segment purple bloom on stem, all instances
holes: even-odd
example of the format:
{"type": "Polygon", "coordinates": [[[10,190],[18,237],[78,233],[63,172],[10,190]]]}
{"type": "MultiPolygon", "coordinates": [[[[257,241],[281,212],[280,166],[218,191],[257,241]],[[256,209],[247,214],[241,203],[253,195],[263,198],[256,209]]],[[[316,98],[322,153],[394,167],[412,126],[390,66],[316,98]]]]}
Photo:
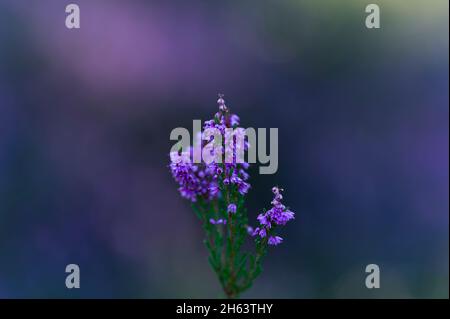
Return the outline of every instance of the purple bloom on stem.
{"type": "Polygon", "coordinates": [[[264,228],[263,228],[258,227],[254,229],[252,236],[260,236],[262,238],[266,237],[267,233],[266,229],[264,228]]]}
{"type": "Polygon", "coordinates": [[[235,114],[232,114],[230,117],[229,122],[230,120],[230,126],[233,127],[236,125],[239,125],[240,121],[239,117],[235,114]]]}
{"type": "MultiPolygon", "coordinates": [[[[233,159],[232,163],[226,163],[223,168],[215,162],[209,164],[203,163],[192,163],[191,158],[197,150],[191,147],[187,150],[182,152],[172,152],[170,155],[171,162],[169,166],[173,177],[178,184],[181,196],[188,199],[192,202],[196,202],[200,198],[209,201],[213,200],[220,196],[221,191],[217,183],[223,178],[223,184],[228,185],[233,184],[237,186],[239,193],[243,195],[247,193],[251,185],[244,181],[248,179],[248,175],[245,171],[248,167],[248,163],[237,163],[236,158],[236,149],[231,154],[233,159]]],[[[226,106],[222,95],[218,96],[219,111],[215,114],[214,119],[204,122],[203,130],[214,128],[219,130],[224,136],[227,128],[235,128],[239,123],[239,118],[236,114],[231,114],[226,106]]],[[[201,144],[201,138],[203,133],[199,132],[197,138],[201,144]]],[[[222,144],[216,151],[223,150],[222,144]]]]}
{"type": "Polygon", "coordinates": [[[220,191],[218,185],[216,184],[212,184],[209,188],[209,192],[212,197],[216,197],[216,196],[219,192],[220,191]]]}
{"type": "Polygon", "coordinates": [[[226,111],[228,110],[225,104],[225,102],[223,98],[224,95],[223,94],[219,94],[219,100],[218,98],[217,102],[219,105],[219,110],[222,111],[226,111]]]}
{"type": "Polygon", "coordinates": [[[274,245],[275,246],[281,243],[282,243],[283,239],[281,237],[277,236],[270,236],[268,240],[268,244],[270,245],[274,245]]]}
{"type": "Polygon", "coordinates": [[[236,213],[237,208],[235,204],[234,203],[230,203],[232,204],[229,204],[227,208],[227,212],[232,214],[236,213]]]}
{"type": "Polygon", "coordinates": [[[209,200],[211,200],[218,196],[218,191],[217,184],[214,180],[214,171],[204,165],[194,164],[190,162],[190,155],[192,152],[192,148],[187,152],[183,152],[180,154],[177,152],[172,152],[170,155],[171,162],[169,166],[173,177],[179,185],[179,191],[182,197],[186,198],[193,202],[196,202],[198,196],[202,196],[209,200]]]}
{"type": "Polygon", "coordinates": [[[270,228],[270,222],[267,217],[266,214],[260,214],[259,216],[258,214],[257,220],[259,221],[262,226],[266,226],[266,227],[270,228]]]}
{"type": "MultiPolygon", "coordinates": [[[[295,214],[284,206],[281,202],[282,198],[283,198],[280,192],[283,190],[273,186],[272,191],[275,196],[271,203],[273,206],[271,209],[264,213],[258,215],[257,220],[259,221],[260,227],[256,228],[253,232],[252,236],[259,236],[260,238],[264,238],[267,236],[267,232],[277,225],[284,225],[290,220],[294,219],[295,214]]],[[[277,245],[282,242],[282,238],[278,236],[270,235],[268,241],[268,245],[277,245]]]]}
{"type": "Polygon", "coordinates": [[[244,180],[244,181],[248,179],[249,178],[249,174],[243,169],[242,168],[239,172],[239,173],[241,176],[242,180],[244,180]]]}
{"type": "Polygon", "coordinates": [[[240,251],[241,244],[239,235],[244,231],[256,238],[256,251],[252,256],[257,267],[260,267],[260,258],[266,253],[267,245],[274,246],[283,243],[283,238],[277,236],[278,228],[294,218],[295,214],[282,204],[283,197],[281,193],[283,189],[276,187],[271,188],[274,195],[269,211],[264,210],[257,218],[259,225],[254,229],[247,224],[246,210],[241,208],[244,196],[250,189],[248,169],[249,165],[245,160],[245,152],[249,150],[249,139],[244,129],[239,127],[240,119],[236,114],[232,114],[226,105],[223,95],[219,94],[218,105],[219,110],[212,119],[204,122],[203,131],[197,132],[194,136],[194,146],[170,153],[170,169],[181,196],[190,200],[194,209],[206,224],[207,241],[211,264],[221,280],[227,297],[236,298],[254,279],[253,275],[233,269],[233,265],[240,264],[242,259],[245,267],[247,262],[240,251]],[[230,251],[229,260],[220,257],[222,248],[230,251]],[[239,216],[230,217],[237,212],[237,202],[240,206],[239,216]],[[203,159],[203,161],[194,163],[192,159],[203,159]],[[215,138],[218,133],[222,135],[222,139],[215,138]],[[223,201],[227,201],[227,206],[223,208],[223,201]],[[218,239],[224,244],[216,245],[218,239]],[[228,225],[214,227],[209,225],[228,225]],[[229,276],[230,272],[237,276],[229,276]],[[222,278],[228,278],[225,283],[222,278]],[[244,286],[239,287],[241,281],[244,286]],[[214,216],[223,218],[210,218],[214,216]]]}
{"type": "Polygon", "coordinates": [[[241,180],[241,181],[238,185],[238,190],[241,195],[245,195],[248,191],[250,187],[250,184],[245,182],[241,180]]]}
{"type": "Polygon", "coordinates": [[[226,220],[225,219],[221,219],[215,220],[212,218],[210,219],[210,223],[215,225],[220,224],[224,224],[224,225],[226,224],[226,220]]]}

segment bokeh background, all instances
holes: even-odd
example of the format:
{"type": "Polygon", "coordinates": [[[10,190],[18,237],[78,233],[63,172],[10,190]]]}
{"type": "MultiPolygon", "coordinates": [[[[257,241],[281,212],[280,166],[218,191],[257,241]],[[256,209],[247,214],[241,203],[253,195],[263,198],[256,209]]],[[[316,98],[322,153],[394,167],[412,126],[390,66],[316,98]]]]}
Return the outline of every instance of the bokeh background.
{"type": "Polygon", "coordinates": [[[171,129],[180,126],[190,128],[194,119],[210,119],[216,110],[217,93],[224,93],[229,107],[241,117],[243,127],[279,127],[279,169],[276,175],[259,175],[253,166],[248,206],[253,219],[262,208],[270,206],[272,184],[285,187],[285,202],[297,213],[297,219],[284,229],[285,242],[270,251],[261,277],[243,297],[278,298],[448,298],[449,292],[449,59],[448,1],[386,1],[281,0],[275,1],[152,1],[76,0],[81,10],[81,30],[67,30],[64,24],[67,1],[0,0],[0,297],[42,298],[51,297],[74,298],[221,298],[220,287],[207,262],[202,230],[187,202],[181,198],[167,168],[171,129]],[[365,289],[365,265],[376,262],[381,267],[381,289],[365,289]],[[381,9],[381,29],[369,30],[364,26],[366,4],[377,3],[381,9]],[[81,289],[65,289],[65,265],[75,263],[81,267],[81,289]]]}

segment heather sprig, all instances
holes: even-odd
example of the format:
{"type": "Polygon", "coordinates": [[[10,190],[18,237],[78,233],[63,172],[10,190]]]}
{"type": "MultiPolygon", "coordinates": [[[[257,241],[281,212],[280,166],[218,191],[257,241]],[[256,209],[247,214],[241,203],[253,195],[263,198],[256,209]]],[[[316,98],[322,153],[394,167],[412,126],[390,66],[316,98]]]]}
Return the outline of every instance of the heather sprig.
{"type": "MultiPolygon", "coordinates": [[[[189,200],[194,211],[201,222],[206,235],[204,242],[209,252],[208,260],[218,278],[227,298],[235,298],[251,286],[262,270],[262,261],[267,252],[268,246],[275,246],[281,244],[283,240],[277,233],[280,226],[284,226],[289,220],[294,219],[294,213],[282,204],[282,190],[278,187],[273,187],[272,191],[274,195],[270,209],[258,215],[257,220],[259,225],[254,229],[248,224],[247,210],[245,206],[245,197],[251,187],[248,182],[249,176],[248,172],[249,164],[237,160],[237,151],[247,151],[249,147],[247,140],[241,146],[233,137],[231,145],[223,144],[217,149],[233,160],[224,163],[220,161],[193,163],[191,159],[194,151],[192,147],[184,151],[172,152],[170,156],[171,162],[169,166],[173,177],[178,184],[181,196],[189,200]],[[248,251],[242,248],[248,238],[252,239],[254,243],[254,250],[248,251]]],[[[244,131],[238,127],[241,121],[236,114],[232,114],[226,105],[222,95],[219,95],[218,103],[219,109],[212,119],[204,123],[203,130],[216,129],[227,139],[228,129],[233,128],[239,135],[244,131]]],[[[207,144],[202,134],[201,144],[207,144]]]]}

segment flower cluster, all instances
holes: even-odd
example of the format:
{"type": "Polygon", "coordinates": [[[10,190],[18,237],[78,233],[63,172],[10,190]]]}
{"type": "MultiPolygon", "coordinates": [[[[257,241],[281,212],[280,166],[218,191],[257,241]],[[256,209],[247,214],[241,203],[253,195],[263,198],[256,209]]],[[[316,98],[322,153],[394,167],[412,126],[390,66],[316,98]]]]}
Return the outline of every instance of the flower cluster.
{"type": "Polygon", "coordinates": [[[223,184],[227,186],[230,185],[236,185],[239,192],[243,195],[247,193],[250,187],[250,184],[246,182],[249,177],[247,171],[249,164],[245,162],[240,163],[237,159],[237,155],[242,151],[248,150],[248,142],[244,140],[243,146],[235,141],[243,132],[243,128],[238,128],[240,121],[239,117],[235,114],[231,113],[226,105],[222,95],[219,95],[219,98],[217,102],[219,106],[219,110],[215,115],[213,119],[206,121],[203,127],[204,130],[211,129],[217,129],[224,138],[224,142],[229,141],[232,143],[225,144],[224,148],[219,148],[219,152],[224,149],[225,149],[225,159],[229,158],[233,160],[227,161],[223,164],[219,165],[215,163],[216,167],[216,173],[223,177],[223,184]],[[229,136],[231,130],[228,129],[235,129],[237,133],[233,138],[229,136]],[[243,147],[245,149],[239,149],[243,147]]]}
{"type": "Polygon", "coordinates": [[[186,198],[192,202],[196,202],[199,195],[208,200],[212,200],[218,196],[219,192],[216,173],[214,169],[211,165],[207,165],[193,164],[189,161],[192,151],[188,152],[181,152],[183,153],[173,152],[170,154],[171,162],[169,166],[173,177],[179,185],[178,189],[182,197],[186,198]]]}
{"type": "Polygon", "coordinates": [[[262,239],[268,236],[268,245],[276,245],[280,244],[284,240],[280,237],[272,234],[274,229],[278,225],[285,225],[289,220],[294,219],[294,213],[288,209],[281,203],[282,197],[281,193],[282,189],[273,186],[272,191],[274,194],[274,198],[271,203],[272,204],[272,208],[264,213],[258,215],[257,219],[259,222],[260,226],[255,229],[252,234],[254,236],[258,236],[262,239]]]}
{"type": "MultiPolygon", "coordinates": [[[[247,171],[249,164],[245,162],[240,163],[236,158],[237,154],[240,150],[240,143],[234,143],[231,145],[225,145],[225,154],[231,154],[233,160],[228,163],[220,163],[214,162],[207,164],[203,161],[200,163],[192,163],[191,158],[194,152],[193,147],[190,147],[188,152],[172,152],[170,155],[171,162],[169,166],[173,177],[179,185],[178,189],[182,197],[194,202],[200,197],[210,201],[218,197],[220,192],[217,180],[221,178],[224,185],[235,185],[242,196],[248,192],[250,185],[247,181],[249,177],[247,171]]],[[[238,129],[239,121],[239,117],[229,112],[222,95],[218,98],[219,110],[215,115],[213,119],[205,122],[203,129],[205,130],[213,128],[219,130],[222,135],[226,137],[229,133],[228,129],[238,129]]],[[[244,140],[244,150],[248,150],[248,143],[244,140]]],[[[200,143],[204,144],[208,142],[203,139],[200,143]]],[[[235,142],[235,137],[229,139],[235,142]]],[[[224,148],[218,148],[219,152],[224,148]]],[[[243,131],[238,130],[238,134],[243,131]]]]}
{"type": "Polygon", "coordinates": [[[197,143],[206,153],[197,154],[198,150],[194,147],[170,153],[171,162],[169,167],[174,179],[177,183],[180,194],[191,202],[192,207],[201,221],[206,234],[205,244],[209,252],[209,262],[219,279],[225,293],[228,297],[234,298],[250,287],[261,271],[261,264],[269,245],[274,246],[279,244],[284,240],[275,234],[275,229],[279,226],[285,225],[289,220],[294,219],[294,213],[285,207],[282,203],[281,189],[273,187],[274,198],[272,202],[272,208],[256,217],[260,225],[255,229],[248,225],[247,213],[244,204],[246,195],[250,189],[248,169],[250,165],[243,160],[243,154],[250,148],[245,136],[245,131],[239,127],[240,121],[238,116],[231,113],[226,105],[222,95],[219,95],[218,104],[219,110],[212,119],[204,123],[203,132],[195,136],[197,143]],[[244,248],[244,241],[249,238],[254,238],[255,248],[253,252],[246,252],[244,248]],[[223,138],[216,142],[215,136],[218,131],[223,138]],[[199,158],[198,154],[202,160],[198,163],[194,163],[191,158],[199,158]],[[215,161],[219,156],[224,156],[226,161],[215,161]],[[205,160],[206,156],[210,157],[213,161],[205,160]]]}

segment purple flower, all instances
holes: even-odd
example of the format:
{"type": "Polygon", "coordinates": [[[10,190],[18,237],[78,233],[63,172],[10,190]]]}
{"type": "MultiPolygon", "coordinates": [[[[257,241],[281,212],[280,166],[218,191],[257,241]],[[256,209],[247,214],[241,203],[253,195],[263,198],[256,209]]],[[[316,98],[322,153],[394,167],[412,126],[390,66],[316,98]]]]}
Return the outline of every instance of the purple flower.
{"type": "Polygon", "coordinates": [[[211,199],[217,197],[217,196],[220,191],[218,185],[215,183],[211,183],[211,185],[209,187],[209,193],[212,198],[209,199],[211,199]]]}
{"type": "MultiPolygon", "coordinates": [[[[281,191],[283,190],[273,186],[272,191],[275,196],[271,203],[273,205],[271,209],[264,213],[258,215],[257,219],[261,227],[257,227],[253,232],[252,236],[258,236],[261,238],[265,238],[268,232],[272,230],[276,226],[281,226],[286,224],[290,220],[294,219],[295,214],[284,206],[281,202],[282,198],[281,191]]],[[[268,245],[277,245],[281,243],[282,239],[281,237],[270,235],[268,241],[268,245]]]]}
{"type": "Polygon", "coordinates": [[[191,147],[190,153],[185,152],[178,154],[178,152],[172,152],[170,155],[171,162],[169,166],[173,177],[180,187],[178,189],[182,197],[186,198],[193,202],[196,202],[198,197],[201,196],[209,200],[216,198],[219,194],[217,183],[214,179],[215,171],[204,164],[194,164],[190,162],[190,154],[193,151],[191,147]]]}
{"type": "MultiPolygon", "coordinates": [[[[232,114],[226,105],[223,97],[220,93],[218,101],[219,111],[215,114],[213,119],[204,122],[203,130],[216,128],[224,136],[231,133],[229,129],[233,129],[233,147],[224,148],[230,152],[230,161],[223,164],[214,162],[207,164],[205,162],[197,163],[193,163],[191,159],[197,150],[192,147],[183,152],[172,152],[170,155],[171,162],[169,166],[173,177],[178,184],[181,196],[195,203],[199,199],[211,201],[221,196],[221,192],[227,192],[231,191],[229,187],[234,187],[241,195],[245,195],[250,190],[250,185],[247,181],[249,178],[247,171],[249,164],[245,162],[240,163],[237,159],[239,153],[242,149],[241,143],[237,143],[237,139],[242,138],[246,142],[244,136],[245,131],[241,128],[237,127],[239,124],[239,118],[236,114],[232,114]],[[220,189],[220,185],[225,186],[224,189],[220,189]]],[[[227,208],[227,212],[231,214],[236,213],[237,209],[236,204],[230,203],[227,208]]],[[[195,137],[200,145],[205,145],[207,141],[201,141],[202,133],[200,132],[195,137]]],[[[223,145],[218,146],[222,149],[227,145],[224,138],[223,145]]],[[[243,148],[247,151],[247,143],[243,148]]]]}
{"type": "Polygon", "coordinates": [[[258,227],[253,230],[252,236],[258,236],[262,238],[266,237],[267,233],[267,230],[265,228],[261,227],[258,227]]]}
{"type": "Polygon", "coordinates": [[[224,224],[224,225],[226,224],[226,220],[225,219],[221,219],[215,220],[211,218],[210,221],[210,223],[215,225],[220,224],[224,224]]]}
{"type": "Polygon", "coordinates": [[[228,110],[225,104],[225,102],[223,98],[224,95],[223,94],[219,94],[219,100],[218,98],[217,102],[219,105],[219,110],[222,111],[226,111],[228,110]]]}
{"type": "MultiPolygon", "coordinates": [[[[238,191],[241,195],[245,195],[250,190],[250,184],[245,181],[250,177],[246,171],[249,166],[247,162],[238,163],[237,157],[242,148],[241,143],[231,143],[232,145],[227,145],[226,138],[230,133],[229,129],[233,129],[236,135],[233,139],[233,142],[239,136],[244,137],[245,130],[235,126],[239,125],[239,117],[235,114],[231,114],[225,105],[225,101],[222,94],[219,94],[219,98],[217,102],[219,106],[219,111],[215,114],[214,119],[204,122],[203,130],[213,128],[219,130],[224,138],[224,144],[220,147],[225,149],[225,153],[228,153],[228,158],[225,154],[225,164],[212,163],[208,165],[205,174],[205,179],[209,179],[211,174],[213,178],[219,182],[221,179],[224,186],[236,185],[238,191]],[[234,145],[236,144],[236,147],[229,147],[234,145]]],[[[213,199],[219,196],[220,192],[216,192],[214,188],[212,188],[213,192],[207,193],[207,197],[213,199]]],[[[247,150],[246,143],[244,146],[244,151],[247,150]]],[[[201,166],[200,164],[196,164],[196,166],[201,166]]],[[[203,176],[198,176],[202,179],[203,179],[203,176]]]]}
{"type": "Polygon", "coordinates": [[[249,178],[249,174],[243,169],[241,169],[240,168],[239,173],[243,181],[244,179],[244,181],[247,180],[249,178]]]}
{"type": "Polygon", "coordinates": [[[236,126],[240,124],[240,120],[238,116],[236,114],[232,114],[229,118],[229,122],[231,127],[232,127],[236,126]]]}
{"type": "Polygon", "coordinates": [[[236,205],[234,203],[230,203],[232,204],[229,204],[227,208],[227,212],[232,214],[236,213],[236,209],[237,209],[236,205]]]}
{"type": "Polygon", "coordinates": [[[241,195],[245,195],[248,191],[250,187],[250,184],[243,181],[241,181],[238,185],[238,190],[241,195]]]}
{"type": "Polygon", "coordinates": [[[278,187],[271,188],[274,195],[269,210],[263,210],[257,217],[258,226],[254,228],[247,224],[247,213],[242,203],[251,186],[248,182],[250,176],[247,172],[249,165],[245,160],[245,153],[250,149],[249,139],[244,129],[240,127],[240,119],[238,115],[232,113],[226,105],[222,94],[218,94],[218,110],[210,120],[204,122],[203,129],[193,135],[194,146],[170,153],[170,161],[169,168],[174,179],[178,185],[178,189],[181,196],[193,202],[192,206],[203,223],[203,227],[207,234],[207,244],[210,255],[211,264],[221,281],[223,287],[232,287],[224,290],[228,297],[235,297],[251,284],[257,274],[254,270],[260,268],[260,258],[266,253],[267,245],[274,246],[283,243],[283,238],[278,235],[278,229],[294,218],[296,214],[283,205],[282,189],[278,187]],[[243,242],[242,234],[246,232],[251,236],[255,237],[256,250],[248,255],[255,259],[245,259],[246,255],[241,253],[243,242]],[[235,271],[234,276],[229,276],[229,265],[243,265],[235,271]],[[201,162],[193,162],[194,159],[201,159],[201,162]],[[222,256],[226,251],[227,259],[222,256]],[[222,139],[217,138],[220,132],[222,139]],[[252,271],[245,271],[246,267],[252,271]],[[237,208],[239,204],[239,215],[237,208]]]}
{"type": "Polygon", "coordinates": [[[294,219],[294,213],[288,210],[285,210],[285,207],[281,205],[282,206],[275,206],[268,211],[266,213],[266,217],[273,223],[277,225],[285,225],[289,220],[294,219]]]}
{"type": "Polygon", "coordinates": [[[258,231],[260,232],[258,233],[261,238],[263,238],[267,236],[267,232],[266,228],[262,228],[258,231]]]}
{"type": "Polygon", "coordinates": [[[281,237],[277,236],[270,236],[268,240],[268,244],[270,245],[274,245],[275,246],[281,243],[282,243],[283,239],[281,237]]]}
{"type": "Polygon", "coordinates": [[[257,218],[257,219],[261,225],[266,227],[270,228],[271,225],[269,220],[266,214],[259,214],[257,218]]]}

